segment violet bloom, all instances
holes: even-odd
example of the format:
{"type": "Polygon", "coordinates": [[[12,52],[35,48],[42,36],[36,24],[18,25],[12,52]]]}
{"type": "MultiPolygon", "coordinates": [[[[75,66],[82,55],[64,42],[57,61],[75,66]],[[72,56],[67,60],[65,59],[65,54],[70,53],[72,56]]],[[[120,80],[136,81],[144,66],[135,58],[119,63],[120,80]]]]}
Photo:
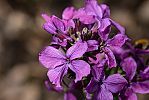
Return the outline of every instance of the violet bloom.
{"type": "MultiPolygon", "coordinates": [[[[125,89],[121,91],[120,100],[126,99],[127,100],[137,100],[137,98],[136,93],[140,93],[142,94],[149,93],[149,80],[146,80],[140,81],[137,79],[136,78],[134,82],[133,80],[134,76],[135,76],[137,68],[137,64],[133,58],[131,57],[127,57],[129,58],[125,58],[121,63],[122,69],[126,72],[126,76],[129,82],[128,83],[125,87],[125,89]]],[[[146,73],[147,68],[144,72],[146,73]]],[[[144,75],[146,75],[145,73],[144,75]]]]}
{"type": "Polygon", "coordinates": [[[66,21],[70,21],[68,22],[69,24],[72,20],[77,19],[81,22],[85,24],[93,24],[96,20],[95,21],[95,16],[91,15],[87,15],[87,13],[86,13],[84,8],[81,8],[77,10],[73,7],[68,7],[63,11],[62,18],[66,21]]]}
{"type": "Polygon", "coordinates": [[[108,76],[105,80],[105,65],[107,60],[104,55],[104,53],[100,53],[96,55],[96,60],[94,60],[91,58],[89,58],[92,63],[95,64],[92,68],[92,73],[93,77],[87,87],[86,86],[87,95],[93,93],[94,96],[93,97],[94,100],[113,100],[113,96],[112,93],[117,93],[123,89],[123,88],[127,83],[126,79],[119,74],[115,74],[108,76]]]}
{"type": "Polygon", "coordinates": [[[127,83],[127,82],[124,77],[119,74],[114,74],[109,76],[104,80],[100,80],[96,81],[93,79],[92,78],[86,89],[88,93],[92,94],[93,92],[94,94],[93,99],[96,100],[113,100],[113,96],[112,93],[117,93],[123,89],[123,88],[127,83]]]}
{"type": "Polygon", "coordinates": [[[85,8],[84,8],[88,16],[89,15],[95,16],[97,23],[98,21],[98,26],[99,30],[97,31],[100,33],[98,33],[101,37],[101,38],[106,40],[108,38],[108,34],[110,30],[111,26],[112,25],[119,30],[119,33],[124,34],[125,34],[125,29],[120,25],[114,21],[110,19],[110,10],[108,6],[104,4],[98,5],[97,0],[85,0],[85,8]],[[103,36],[104,34],[104,38],[103,36]]]}
{"type": "Polygon", "coordinates": [[[85,53],[87,49],[87,45],[86,42],[84,42],[78,41],[77,43],[72,46],[67,50],[66,55],[65,55],[60,51],[51,46],[46,47],[40,54],[39,59],[42,64],[47,68],[49,69],[48,73],[47,74],[49,78],[50,81],[58,87],[61,87],[61,82],[65,74],[66,76],[68,69],[69,67],[74,73],[75,71],[76,77],[75,82],[76,82],[82,79],[82,77],[87,76],[90,72],[90,65],[86,62],[82,60],[76,60],[74,59],[82,57],[84,53],[85,53]]]}
{"type": "Polygon", "coordinates": [[[45,19],[46,23],[44,23],[43,28],[48,32],[52,34],[58,34],[60,32],[64,34],[67,34],[67,32],[70,27],[74,27],[74,23],[73,23],[68,26],[67,27],[67,23],[63,20],[62,20],[57,17],[53,15],[54,16],[49,16],[46,14],[42,14],[42,17],[45,19]]]}
{"type": "Polygon", "coordinates": [[[89,48],[92,48],[92,50],[98,50],[97,47],[100,49],[100,52],[103,52],[107,60],[107,61],[109,68],[116,67],[117,66],[115,57],[113,53],[113,50],[117,49],[117,50],[121,48],[125,43],[127,39],[128,39],[126,35],[122,34],[119,34],[115,35],[112,39],[108,39],[105,41],[101,39],[101,41],[97,42],[99,41],[94,40],[90,41],[90,42],[89,44],[88,42],[89,48]],[[90,44],[91,44],[93,45],[91,46],[90,44]]]}
{"type": "Polygon", "coordinates": [[[51,44],[57,44],[62,46],[66,46],[67,44],[67,40],[71,40],[72,39],[68,36],[67,31],[68,31],[70,27],[74,27],[74,24],[72,20],[71,22],[69,21],[62,20],[55,16],[49,16],[46,14],[42,14],[42,16],[45,20],[46,21],[43,26],[44,29],[49,33],[53,35],[53,40],[51,44]]]}

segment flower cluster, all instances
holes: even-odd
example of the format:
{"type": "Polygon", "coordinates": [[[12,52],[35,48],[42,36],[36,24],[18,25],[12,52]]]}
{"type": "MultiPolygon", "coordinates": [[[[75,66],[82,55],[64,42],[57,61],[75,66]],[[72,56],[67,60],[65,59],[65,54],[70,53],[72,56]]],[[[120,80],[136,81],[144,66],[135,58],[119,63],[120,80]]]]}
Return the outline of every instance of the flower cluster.
{"type": "MultiPolygon", "coordinates": [[[[130,39],[128,37],[125,33],[125,29],[120,25],[114,21],[110,17],[110,11],[108,6],[104,4],[98,5],[96,0],[85,0],[85,6],[79,9],[75,9],[74,7],[69,7],[64,10],[62,15],[62,19],[55,16],[49,16],[46,14],[42,14],[42,16],[46,21],[43,26],[44,30],[45,30],[52,35],[52,43],[39,53],[39,60],[43,66],[48,69],[47,75],[50,80],[45,82],[48,89],[58,92],[65,92],[64,100],[68,100],[86,99],[103,100],[111,100],[115,99],[124,100],[137,100],[136,93],[149,93],[149,66],[146,60],[146,64],[143,55],[148,55],[149,51],[148,47],[141,49],[140,46],[140,42],[138,41],[136,46],[134,46],[130,43],[130,39]]],[[[146,39],[141,41],[147,41],[146,39]]]]}

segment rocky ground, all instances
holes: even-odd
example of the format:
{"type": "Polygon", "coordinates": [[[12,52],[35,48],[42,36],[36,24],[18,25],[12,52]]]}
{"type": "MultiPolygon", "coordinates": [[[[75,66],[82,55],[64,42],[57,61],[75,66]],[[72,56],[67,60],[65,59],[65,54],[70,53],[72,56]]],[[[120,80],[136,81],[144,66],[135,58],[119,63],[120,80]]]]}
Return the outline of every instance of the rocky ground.
{"type": "MultiPolygon", "coordinates": [[[[79,8],[83,3],[78,0],[0,0],[0,100],[62,100],[64,94],[58,94],[54,92],[48,92],[44,86],[44,82],[47,78],[46,74],[47,70],[40,65],[38,61],[38,54],[44,46],[48,45],[50,41],[50,35],[42,29],[43,20],[40,15],[41,13],[45,12],[50,14],[54,14],[60,16],[61,12],[65,7],[73,5],[79,8]]],[[[138,39],[145,38],[149,39],[149,0],[104,0],[99,2],[107,3],[111,9],[112,18],[123,25],[127,30],[128,35],[135,40],[138,39]]],[[[145,95],[139,95],[139,100],[149,100],[149,96],[145,95]]]]}

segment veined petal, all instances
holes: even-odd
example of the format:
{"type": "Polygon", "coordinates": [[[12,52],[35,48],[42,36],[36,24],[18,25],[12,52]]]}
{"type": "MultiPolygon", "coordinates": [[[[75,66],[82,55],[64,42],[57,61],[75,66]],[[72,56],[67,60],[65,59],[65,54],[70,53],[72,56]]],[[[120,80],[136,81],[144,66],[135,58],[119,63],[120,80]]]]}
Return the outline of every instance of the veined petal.
{"type": "Polygon", "coordinates": [[[52,34],[56,34],[56,28],[51,21],[47,22],[43,24],[43,29],[47,31],[47,32],[52,34]]]}
{"type": "Polygon", "coordinates": [[[87,51],[89,52],[90,51],[98,50],[98,41],[94,40],[89,40],[87,41],[88,47],[87,51]]]}
{"type": "Polygon", "coordinates": [[[149,93],[149,80],[146,81],[133,83],[132,86],[132,88],[134,92],[143,94],[148,93],[149,93]]]}
{"type": "Polygon", "coordinates": [[[95,22],[96,21],[95,16],[91,15],[87,15],[84,9],[85,8],[80,8],[75,14],[73,17],[73,19],[79,19],[79,21],[80,21],[84,24],[91,24],[95,22]]]}
{"type": "Polygon", "coordinates": [[[64,24],[65,24],[66,30],[66,31],[70,30],[68,29],[73,27],[74,28],[75,28],[75,24],[73,20],[71,19],[69,20],[63,20],[64,24]]]}
{"type": "Polygon", "coordinates": [[[63,21],[57,17],[55,16],[51,16],[52,20],[53,23],[56,28],[57,29],[61,31],[62,32],[66,31],[65,30],[65,26],[63,21]]]}
{"type": "Polygon", "coordinates": [[[65,59],[64,61],[65,57],[59,50],[58,50],[51,46],[49,46],[45,48],[39,55],[39,60],[44,66],[45,67],[51,69],[56,67],[57,66],[61,65],[65,63],[65,59]]]}
{"type": "Polygon", "coordinates": [[[75,96],[70,92],[66,92],[64,96],[64,100],[77,100],[75,96]]]}
{"type": "Polygon", "coordinates": [[[75,8],[73,7],[68,7],[64,9],[62,16],[62,18],[67,20],[72,19],[75,12],[75,8]]]}
{"type": "Polygon", "coordinates": [[[71,69],[74,73],[75,71],[76,77],[75,82],[79,81],[83,78],[82,77],[89,75],[87,74],[90,74],[90,65],[86,62],[82,60],[74,60],[71,62],[71,66],[68,67],[71,69]]]}
{"type": "Polygon", "coordinates": [[[44,29],[48,32],[52,34],[56,34],[57,33],[56,30],[58,30],[64,33],[65,29],[65,26],[63,21],[57,17],[53,15],[54,16],[49,16],[45,14],[42,15],[43,17],[46,21],[46,22],[43,26],[44,29]]]}
{"type": "Polygon", "coordinates": [[[92,78],[86,88],[86,91],[91,94],[92,93],[96,92],[100,87],[99,83],[92,78]]]}
{"type": "Polygon", "coordinates": [[[108,40],[107,43],[109,46],[114,47],[122,47],[125,43],[127,39],[128,39],[126,35],[122,34],[118,34],[116,35],[111,39],[108,40]]]}
{"type": "MultiPolygon", "coordinates": [[[[103,59],[104,63],[104,64],[98,64],[93,66],[92,72],[94,80],[98,81],[102,81],[102,80],[104,76],[104,72],[103,74],[104,67],[105,61],[103,59]]],[[[102,63],[102,61],[100,62],[102,63]]]]}
{"type": "Polygon", "coordinates": [[[64,65],[56,67],[57,68],[51,69],[49,70],[47,74],[49,79],[52,83],[53,84],[57,86],[55,87],[61,87],[61,83],[62,79],[64,76],[65,74],[66,76],[68,68],[64,63],[64,65]]]}
{"type": "Polygon", "coordinates": [[[85,10],[88,15],[93,15],[99,17],[100,20],[103,16],[103,13],[101,7],[98,5],[97,0],[84,0],[86,1],[85,4],[85,10]]]}
{"type": "Polygon", "coordinates": [[[104,85],[101,85],[101,87],[96,100],[113,100],[113,96],[111,92],[108,90],[107,89],[104,85]]]}
{"type": "Polygon", "coordinates": [[[102,10],[103,14],[103,18],[109,18],[110,16],[110,11],[109,7],[105,4],[101,4],[100,6],[102,10]]]}
{"type": "Polygon", "coordinates": [[[137,64],[135,60],[131,57],[128,57],[124,59],[121,63],[122,68],[126,73],[127,76],[129,80],[132,80],[136,72],[137,68],[137,64]]]}
{"type": "Polygon", "coordinates": [[[127,84],[127,80],[122,76],[119,74],[112,74],[114,75],[110,75],[104,82],[104,86],[105,85],[107,89],[113,93],[116,93],[122,90],[125,85],[127,84]]]}
{"type": "Polygon", "coordinates": [[[100,21],[97,22],[100,23],[99,26],[100,24],[99,28],[98,32],[99,31],[98,33],[101,39],[102,40],[106,41],[107,40],[109,35],[109,31],[111,30],[111,23],[109,19],[110,18],[107,18],[103,19],[100,21]]]}
{"type": "Polygon", "coordinates": [[[67,50],[66,55],[66,56],[72,60],[76,58],[78,58],[82,57],[85,52],[86,52],[88,47],[87,48],[87,43],[85,42],[79,41],[76,43],[67,50]]]}
{"type": "Polygon", "coordinates": [[[109,68],[112,68],[117,66],[115,57],[112,51],[107,47],[105,47],[104,50],[107,61],[109,68]]]}

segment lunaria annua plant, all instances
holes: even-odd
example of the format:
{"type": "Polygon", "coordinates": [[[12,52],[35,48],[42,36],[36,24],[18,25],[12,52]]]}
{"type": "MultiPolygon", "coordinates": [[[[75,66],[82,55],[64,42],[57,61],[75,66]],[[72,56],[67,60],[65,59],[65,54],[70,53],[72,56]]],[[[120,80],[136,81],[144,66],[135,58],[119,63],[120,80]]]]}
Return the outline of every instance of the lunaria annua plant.
{"type": "Polygon", "coordinates": [[[46,47],[40,52],[39,56],[39,60],[42,65],[48,69],[48,74],[47,72],[48,79],[45,83],[46,87],[51,91],[55,91],[60,93],[64,93],[64,100],[91,100],[89,99],[98,100],[137,100],[136,92],[142,94],[149,93],[149,64],[143,55],[149,55],[148,42],[147,40],[140,40],[136,42],[136,45],[131,44],[131,41],[125,33],[125,29],[121,25],[114,21],[110,17],[110,10],[108,6],[104,4],[98,5],[96,0],[85,0],[85,6],[79,9],[75,9],[74,7],[68,7],[63,11],[61,19],[53,15],[49,16],[46,14],[42,14],[42,16],[45,20],[43,27],[48,33],[52,35],[52,41],[50,45],[46,47]],[[142,42],[147,44],[145,46],[141,44],[142,42]],[[114,29],[116,31],[110,31],[114,29]]]}

